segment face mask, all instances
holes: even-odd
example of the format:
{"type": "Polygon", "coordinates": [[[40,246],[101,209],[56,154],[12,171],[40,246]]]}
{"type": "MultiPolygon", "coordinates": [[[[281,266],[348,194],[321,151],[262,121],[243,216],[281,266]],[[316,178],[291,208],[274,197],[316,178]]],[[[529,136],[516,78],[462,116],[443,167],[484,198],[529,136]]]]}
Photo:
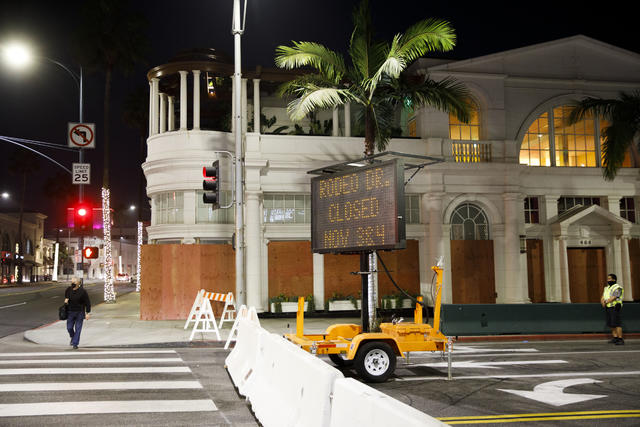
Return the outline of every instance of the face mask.
{"type": "Polygon", "coordinates": [[[615,281],[607,281],[607,284],[610,285],[611,285],[615,284],[615,281]]]}

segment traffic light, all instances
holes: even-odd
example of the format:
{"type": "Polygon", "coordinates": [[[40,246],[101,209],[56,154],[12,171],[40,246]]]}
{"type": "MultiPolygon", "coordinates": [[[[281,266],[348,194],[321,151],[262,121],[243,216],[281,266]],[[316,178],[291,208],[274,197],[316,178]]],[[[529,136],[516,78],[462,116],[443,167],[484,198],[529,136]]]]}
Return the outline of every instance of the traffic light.
{"type": "Polygon", "coordinates": [[[203,202],[206,204],[213,204],[213,209],[219,208],[220,202],[220,173],[219,162],[217,159],[210,167],[203,167],[203,175],[205,179],[203,181],[203,190],[205,191],[203,195],[203,202]]]}
{"type": "Polygon", "coordinates": [[[97,259],[99,255],[99,249],[98,247],[94,247],[88,246],[83,249],[84,257],[86,259],[97,259]]]}
{"type": "Polygon", "coordinates": [[[85,204],[80,204],[74,208],[74,231],[79,234],[85,234],[92,230],[92,208],[85,204]]]}

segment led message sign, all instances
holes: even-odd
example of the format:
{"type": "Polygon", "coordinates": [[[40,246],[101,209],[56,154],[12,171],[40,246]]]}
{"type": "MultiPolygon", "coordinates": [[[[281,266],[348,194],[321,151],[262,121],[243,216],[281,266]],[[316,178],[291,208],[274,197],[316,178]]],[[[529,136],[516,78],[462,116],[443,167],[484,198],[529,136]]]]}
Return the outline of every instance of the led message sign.
{"type": "Polygon", "coordinates": [[[335,253],[404,248],[406,244],[405,239],[403,165],[399,160],[392,160],[387,162],[359,168],[348,172],[325,175],[311,179],[312,209],[312,251],[318,253],[335,253]]]}

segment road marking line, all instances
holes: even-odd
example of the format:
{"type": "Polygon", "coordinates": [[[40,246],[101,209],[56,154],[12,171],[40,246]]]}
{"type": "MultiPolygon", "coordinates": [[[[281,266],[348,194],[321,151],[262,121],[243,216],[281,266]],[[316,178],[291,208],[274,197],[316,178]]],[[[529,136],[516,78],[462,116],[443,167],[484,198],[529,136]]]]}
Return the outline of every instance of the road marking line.
{"type": "Polygon", "coordinates": [[[102,363],[108,364],[113,363],[169,363],[167,362],[175,363],[184,362],[180,357],[176,358],[116,358],[94,359],[66,359],[62,360],[56,359],[40,359],[18,360],[0,360],[0,365],[35,364],[59,364],[82,363],[88,364],[93,363],[95,364],[102,363]]]}
{"type": "Polygon", "coordinates": [[[50,383],[32,383],[0,384],[0,392],[50,391],[66,391],[89,390],[137,390],[150,389],[154,390],[165,389],[203,389],[202,385],[197,381],[128,381],[124,382],[72,382],[50,383]]]}
{"type": "MultiPolygon", "coordinates": [[[[475,358],[482,357],[533,357],[556,355],[570,355],[593,354],[608,354],[613,355],[625,353],[638,353],[640,350],[621,350],[617,348],[612,350],[594,351],[568,352],[554,352],[538,353],[522,354],[518,353],[504,354],[459,354],[460,357],[471,357],[475,358]]],[[[418,352],[411,352],[409,360],[421,358],[428,359],[441,358],[440,354],[415,354],[418,352]]]]}
{"type": "MultiPolygon", "coordinates": [[[[456,361],[452,362],[452,368],[473,368],[496,369],[501,369],[496,366],[502,366],[540,364],[558,364],[569,363],[563,360],[544,360],[532,361],[529,360],[525,361],[507,361],[487,362],[465,361],[456,361]]],[[[415,364],[408,365],[412,367],[429,367],[434,368],[445,367],[449,366],[447,362],[438,362],[437,363],[415,364]]]]}
{"type": "Polygon", "coordinates": [[[575,420],[584,419],[600,419],[640,417],[640,411],[636,410],[622,410],[618,411],[594,411],[555,413],[527,414],[498,415],[494,416],[486,416],[446,417],[436,418],[451,425],[456,424],[476,424],[499,423],[542,421],[575,420]]]}
{"type": "Polygon", "coordinates": [[[47,415],[66,415],[89,414],[122,413],[194,412],[217,411],[218,409],[212,400],[207,399],[199,400],[145,400],[123,401],[52,402],[7,404],[0,404],[0,417],[36,416],[47,415]]]}
{"type": "MultiPolygon", "coordinates": [[[[512,375],[508,374],[460,376],[454,376],[453,378],[457,380],[464,379],[487,379],[491,378],[498,379],[528,378],[549,377],[560,377],[583,376],[633,375],[640,375],[640,371],[628,371],[610,372],[605,371],[601,372],[566,372],[558,373],[536,374],[516,374],[512,375]]],[[[392,379],[395,381],[414,381],[437,380],[447,380],[447,376],[440,377],[426,376],[424,377],[400,377],[392,379]]]]}
{"type": "Polygon", "coordinates": [[[27,303],[25,302],[21,302],[23,303],[19,303],[5,306],[0,307],[0,309],[8,308],[17,306],[24,305],[27,303]]]}
{"type": "Polygon", "coordinates": [[[6,353],[0,353],[0,357],[23,357],[46,356],[72,356],[115,355],[138,354],[176,354],[175,350],[110,350],[106,351],[79,351],[71,352],[73,351],[50,352],[38,352],[6,353]]]}
{"type": "Polygon", "coordinates": [[[51,375],[62,374],[67,375],[74,374],[125,374],[129,373],[133,374],[152,373],[188,373],[192,371],[187,367],[180,366],[172,367],[127,367],[105,368],[80,368],[76,367],[64,368],[29,368],[7,369],[0,369],[0,375],[51,375]]]}

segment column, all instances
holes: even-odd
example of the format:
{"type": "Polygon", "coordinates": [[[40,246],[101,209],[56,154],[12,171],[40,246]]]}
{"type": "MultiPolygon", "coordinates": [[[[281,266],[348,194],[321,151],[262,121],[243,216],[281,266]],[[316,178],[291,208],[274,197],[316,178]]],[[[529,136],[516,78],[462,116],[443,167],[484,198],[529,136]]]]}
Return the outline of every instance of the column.
{"type": "Polygon", "coordinates": [[[235,133],[236,119],[236,100],[235,89],[236,91],[235,84],[235,75],[233,75],[232,77],[231,75],[232,93],[232,111],[231,118],[232,116],[231,123],[231,133],[235,133]]]}
{"type": "Polygon", "coordinates": [[[346,137],[350,137],[351,135],[351,124],[350,117],[351,119],[350,107],[350,103],[345,103],[344,106],[344,136],[346,137]]]}
{"type": "Polygon", "coordinates": [[[247,134],[248,124],[248,112],[247,83],[247,79],[242,77],[241,84],[242,95],[241,97],[242,103],[241,108],[242,126],[242,130],[243,134],[247,134]]]}
{"type": "Polygon", "coordinates": [[[608,196],[606,197],[608,204],[608,210],[612,213],[618,216],[620,216],[620,203],[621,197],[617,196],[608,196]]]}
{"type": "Polygon", "coordinates": [[[180,77],[180,130],[187,131],[187,77],[188,71],[179,71],[180,77]]]}
{"type": "Polygon", "coordinates": [[[153,113],[152,115],[153,107],[153,90],[152,83],[153,82],[149,81],[149,102],[148,123],[148,134],[150,137],[153,133],[152,132],[152,119],[153,113]]]}
{"type": "Polygon", "coordinates": [[[175,97],[173,96],[169,96],[167,97],[168,101],[168,131],[174,131],[175,129],[175,110],[174,103],[175,97]]]}
{"type": "Polygon", "coordinates": [[[560,195],[544,195],[539,197],[539,204],[541,211],[541,216],[540,220],[541,224],[548,224],[550,218],[552,218],[558,214],[558,210],[557,205],[560,195]]]}
{"type": "Polygon", "coordinates": [[[338,136],[339,134],[339,120],[338,109],[334,107],[332,114],[332,122],[333,126],[332,131],[332,136],[338,136]]]}
{"type": "Polygon", "coordinates": [[[245,244],[246,256],[246,297],[247,305],[258,308],[261,304],[261,232],[260,228],[261,222],[261,217],[260,200],[261,192],[246,191],[246,240],[245,244]]]}
{"type": "Polygon", "coordinates": [[[568,265],[568,258],[566,241],[567,237],[563,235],[558,237],[559,248],[560,270],[561,302],[566,303],[571,303],[570,292],[569,272],[568,265]]]}
{"type": "Polygon", "coordinates": [[[159,124],[158,119],[159,97],[159,79],[155,78],[151,78],[152,86],[152,101],[151,122],[152,126],[151,127],[151,134],[154,135],[158,133],[158,126],[159,124]]]}
{"type": "Polygon", "coordinates": [[[167,101],[167,95],[164,93],[160,93],[160,101],[159,124],[159,132],[162,133],[166,132],[166,117],[167,117],[166,113],[167,107],[166,109],[167,101]]]}
{"type": "Polygon", "coordinates": [[[193,130],[200,130],[200,70],[192,70],[193,76],[193,126],[193,130]]]}
{"type": "Polygon", "coordinates": [[[313,253],[313,292],[316,310],[324,310],[324,301],[325,297],[324,290],[324,254],[313,253]]]}
{"type": "Polygon", "coordinates": [[[256,133],[260,133],[261,129],[260,116],[260,79],[253,79],[254,95],[253,105],[254,121],[254,127],[253,131],[256,133]]]}
{"type": "Polygon", "coordinates": [[[620,237],[621,255],[621,273],[622,285],[624,289],[624,301],[633,301],[634,298],[633,293],[633,288],[631,280],[631,271],[629,253],[629,243],[630,235],[624,235],[620,237]]]}
{"type": "Polygon", "coordinates": [[[503,197],[505,217],[504,246],[504,251],[505,267],[504,265],[505,294],[502,299],[504,303],[519,303],[530,302],[528,295],[528,285],[526,281],[523,281],[522,270],[523,259],[526,266],[526,253],[520,253],[520,235],[524,235],[524,230],[520,226],[520,222],[524,220],[524,210],[523,199],[519,193],[504,193],[503,197]]]}

